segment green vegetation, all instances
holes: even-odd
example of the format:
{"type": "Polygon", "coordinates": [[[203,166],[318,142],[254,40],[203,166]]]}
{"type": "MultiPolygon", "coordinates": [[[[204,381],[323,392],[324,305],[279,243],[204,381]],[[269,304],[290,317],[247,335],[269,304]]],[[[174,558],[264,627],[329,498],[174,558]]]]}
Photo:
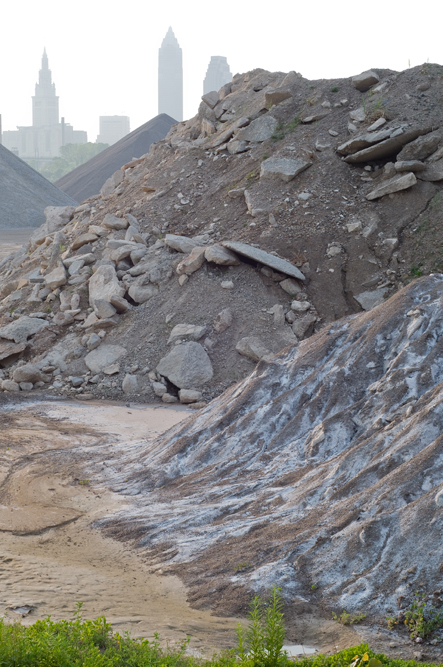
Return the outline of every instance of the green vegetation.
{"type": "Polygon", "coordinates": [[[287,134],[295,131],[295,130],[301,122],[300,116],[296,116],[296,117],[287,123],[279,123],[276,128],[274,133],[270,139],[274,142],[284,139],[287,134]]]}
{"type": "Polygon", "coordinates": [[[248,667],[274,667],[287,664],[289,659],[283,649],[285,634],[283,616],[283,602],[280,589],[274,586],[266,601],[256,595],[250,604],[249,619],[249,624],[246,632],[239,623],[237,632],[238,642],[237,652],[240,663],[248,667]]]}
{"type": "Polygon", "coordinates": [[[337,86],[333,86],[331,89],[331,92],[335,93],[338,92],[339,88],[337,86]]]}
{"type": "Polygon", "coordinates": [[[420,267],[423,265],[423,262],[419,262],[418,265],[415,264],[411,266],[410,273],[411,276],[416,277],[421,277],[423,274],[420,267]]]}
{"type": "Polygon", "coordinates": [[[358,624],[366,618],[367,614],[365,613],[359,613],[351,614],[343,610],[340,615],[333,613],[332,615],[333,619],[338,621],[343,625],[349,625],[358,624]]]}
{"type": "Polygon", "coordinates": [[[60,148],[61,157],[54,158],[49,162],[39,167],[37,160],[29,160],[29,164],[50,181],[54,182],[70,172],[77,167],[83,164],[109,146],[106,144],[89,142],[85,144],[68,144],[60,148]]]}
{"type": "Polygon", "coordinates": [[[431,635],[434,630],[443,627],[443,612],[439,612],[433,607],[432,603],[426,600],[426,594],[417,592],[416,591],[414,600],[409,609],[405,613],[405,624],[408,628],[412,639],[418,637],[425,639],[431,635]]]}

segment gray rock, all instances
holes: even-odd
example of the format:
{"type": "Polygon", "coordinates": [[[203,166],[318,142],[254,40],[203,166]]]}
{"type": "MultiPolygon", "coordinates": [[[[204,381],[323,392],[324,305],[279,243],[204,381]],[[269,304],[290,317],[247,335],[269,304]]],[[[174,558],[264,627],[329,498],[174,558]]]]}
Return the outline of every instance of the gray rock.
{"type": "Polygon", "coordinates": [[[291,309],[295,312],[304,312],[308,310],[309,310],[311,304],[307,301],[302,301],[294,300],[291,304],[291,309]]]}
{"type": "Polygon", "coordinates": [[[352,81],[355,88],[361,92],[365,92],[370,89],[374,85],[379,83],[379,77],[374,71],[370,70],[364,72],[359,75],[352,77],[352,81]]]}
{"type": "Polygon", "coordinates": [[[354,295],[354,299],[359,303],[363,310],[368,311],[383,303],[384,303],[384,297],[387,292],[387,288],[381,288],[371,291],[363,292],[357,295],[354,295]]]}
{"type": "Polygon", "coordinates": [[[179,402],[177,397],[172,395],[167,392],[162,395],[162,401],[165,403],[171,404],[179,402]]]}
{"type": "Polygon", "coordinates": [[[390,137],[393,132],[392,127],[378,132],[371,133],[367,132],[353,137],[336,148],[337,152],[341,155],[350,155],[380,142],[390,137]]]}
{"type": "Polygon", "coordinates": [[[228,308],[225,308],[218,314],[214,320],[213,325],[214,330],[218,333],[222,333],[230,327],[232,323],[233,319],[232,311],[228,308]]]}
{"type": "Polygon", "coordinates": [[[210,107],[210,109],[214,109],[214,108],[217,104],[219,101],[219,96],[218,92],[214,91],[211,91],[211,92],[204,94],[201,98],[206,105],[210,107]]]}
{"type": "Polygon", "coordinates": [[[57,326],[66,326],[73,323],[74,321],[74,316],[71,312],[67,311],[62,312],[61,310],[60,312],[56,313],[52,321],[53,324],[57,326]]]}
{"type": "Polygon", "coordinates": [[[330,111],[331,110],[323,110],[316,113],[310,115],[303,118],[301,122],[304,124],[309,124],[323,119],[324,118],[329,115],[330,111]]]}
{"type": "Polygon", "coordinates": [[[185,339],[192,340],[196,341],[201,339],[204,335],[206,333],[207,327],[205,326],[186,324],[177,324],[172,330],[168,340],[168,344],[175,342],[176,340],[185,339]]]}
{"type": "Polygon", "coordinates": [[[139,263],[146,255],[147,253],[147,248],[137,248],[130,253],[130,258],[133,264],[135,265],[139,263]]]}
{"type": "Polygon", "coordinates": [[[228,152],[233,155],[245,152],[249,149],[249,143],[246,141],[231,140],[228,144],[227,147],[228,152]]]}
{"type": "Polygon", "coordinates": [[[12,379],[17,383],[26,382],[34,383],[42,380],[42,374],[40,370],[36,365],[32,364],[26,364],[14,370],[12,379]]]}
{"type": "Polygon", "coordinates": [[[125,290],[120,284],[113,266],[106,265],[104,266],[100,266],[89,280],[89,300],[90,306],[94,308],[95,299],[105,300],[110,302],[112,297],[115,295],[123,297],[125,290]]]}
{"type": "Polygon", "coordinates": [[[18,344],[11,343],[7,343],[1,340],[0,345],[0,361],[5,360],[14,355],[18,355],[26,349],[27,345],[25,342],[18,344]]]}
{"type": "Polygon", "coordinates": [[[428,128],[421,128],[407,129],[399,128],[392,133],[390,137],[376,144],[358,151],[346,157],[345,161],[349,163],[354,163],[367,162],[384,158],[398,153],[404,145],[422,135],[427,133],[428,128]]]}
{"type": "Polygon", "coordinates": [[[265,103],[268,107],[277,105],[282,102],[292,97],[292,94],[289,88],[280,88],[272,90],[270,89],[265,92],[265,103]]]}
{"type": "Polygon", "coordinates": [[[205,251],[205,258],[208,262],[212,262],[218,265],[236,266],[240,264],[238,257],[232,252],[226,248],[218,244],[208,247],[205,251]]]}
{"type": "Polygon", "coordinates": [[[123,245],[116,249],[111,252],[111,260],[117,263],[117,264],[130,255],[134,250],[134,245],[123,245]]]}
{"type": "Polygon", "coordinates": [[[292,330],[299,340],[303,340],[304,338],[308,336],[312,333],[317,319],[314,315],[310,314],[306,314],[300,318],[295,320],[292,325],[292,330]]]}
{"type": "Polygon", "coordinates": [[[305,277],[299,269],[286,260],[277,257],[260,249],[244,243],[238,242],[226,241],[222,243],[222,245],[241,255],[245,256],[253,260],[270,267],[276,271],[304,281],[305,277]]]}
{"type": "Polygon", "coordinates": [[[113,365],[120,359],[127,354],[127,349],[120,345],[103,344],[98,347],[87,354],[84,360],[88,369],[95,373],[99,373],[103,371],[107,368],[113,365]]]}
{"type": "Polygon", "coordinates": [[[349,115],[352,121],[362,122],[366,119],[366,115],[365,111],[363,107],[361,107],[357,109],[349,112],[349,115]]]}
{"type": "Polygon", "coordinates": [[[171,234],[166,234],[164,241],[167,246],[179,252],[184,253],[190,253],[193,249],[199,245],[196,241],[188,237],[171,234]]]}
{"type": "Polygon", "coordinates": [[[237,141],[262,142],[271,138],[277,127],[278,123],[276,119],[268,114],[262,116],[251,122],[249,126],[240,130],[236,136],[237,141]]]}
{"type": "Polygon", "coordinates": [[[0,328],[0,338],[11,340],[18,344],[26,342],[29,337],[39,332],[43,329],[48,326],[48,322],[38,318],[32,318],[25,316],[23,316],[4,327],[0,328]]]}
{"type": "Polygon", "coordinates": [[[83,377],[77,376],[73,376],[70,381],[72,386],[72,387],[76,388],[80,387],[83,383],[84,381],[83,377]]]}
{"type": "Polygon", "coordinates": [[[131,374],[126,374],[122,384],[123,393],[128,395],[133,394],[139,393],[140,389],[139,388],[139,379],[137,375],[131,374]]]}
{"type": "Polygon", "coordinates": [[[84,261],[81,259],[77,259],[77,260],[71,263],[68,269],[68,272],[69,276],[79,275],[80,269],[82,269],[84,265],[84,261]]]}
{"type": "Polygon", "coordinates": [[[270,351],[264,347],[259,338],[252,336],[243,338],[236,344],[236,349],[238,353],[256,362],[266,358],[272,355],[270,351]]]}
{"type": "Polygon", "coordinates": [[[86,343],[87,348],[90,352],[91,351],[97,348],[102,342],[102,338],[95,333],[92,333],[89,337],[86,343]]]}
{"type": "Polygon", "coordinates": [[[129,224],[127,220],[128,219],[117,217],[111,214],[106,214],[106,215],[102,224],[105,228],[115,230],[123,230],[128,228],[129,224]]]}
{"type": "Polygon", "coordinates": [[[118,374],[120,371],[120,365],[117,363],[115,363],[110,365],[103,368],[103,373],[108,376],[118,374]]]}
{"type": "Polygon", "coordinates": [[[152,387],[155,394],[157,396],[161,398],[167,391],[166,386],[162,383],[157,381],[153,381],[155,382],[152,382],[152,387]]]}
{"type": "Polygon", "coordinates": [[[293,279],[288,278],[279,282],[280,287],[287,293],[291,296],[295,296],[302,291],[301,286],[293,279]]]}
{"type": "Polygon", "coordinates": [[[19,385],[20,389],[23,391],[27,392],[32,390],[34,386],[32,382],[20,382],[19,385]]]}
{"type": "Polygon", "coordinates": [[[10,392],[16,392],[20,391],[20,387],[18,383],[17,383],[12,380],[7,379],[2,381],[1,385],[3,390],[10,392]]]}
{"type": "Polygon", "coordinates": [[[180,389],[178,393],[181,404],[187,404],[194,403],[198,402],[202,400],[202,393],[196,390],[188,389],[180,389]]]}
{"type": "Polygon", "coordinates": [[[116,294],[113,294],[110,298],[110,302],[111,304],[115,309],[118,314],[120,314],[124,313],[128,311],[130,307],[129,303],[123,297],[116,294]]]}
{"type": "Polygon", "coordinates": [[[112,304],[108,301],[101,299],[95,299],[94,304],[94,311],[98,318],[103,319],[107,318],[112,317],[116,314],[116,310],[112,304]]]}
{"type": "Polygon", "coordinates": [[[71,251],[74,252],[82,247],[92,243],[99,239],[96,234],[88,232],[80,235],[75,238],[71,245],[71,251]]]}
{"type": "Polygon", "coordinates": [[[375,122],[370,125],[367,129],[368,132],[373,132],[377,130],[381,127],[385,125],[387,122],[386,118],[380,117],[375,122]]]}
{"type": "Polygon", "coordinates": [[[416,173],[424,171],[426,165],[422,162],[418,160],[403,160],[395,162],[394,166],[396,171],[400,173],[407,172],[412,172],[416,173]]]}
{"type": "Polygon", "coordinates": [[[366,198],[371,201],[379,198],[385,195],[393,193],[407,189],[416,184],[417,180],[414,174],[411,172],[400,176],[396,176],[382,183],[368,194],[366,198]]]}
{"type": "Polygon", "coordinates": [[[421,180],[435,182],[443,180],[443,159],[436,162],[427,163],[426,167],[424,171],[418,174],[418,178],[421,180]]]}
{"type": "Polygon", "coordinates": [[[159,363],[156,370],[165,377],[172,383],[181,389],[199,387],[209,381],[213,375],[213,371],[211,362],[203,347],[198,342],[188,342],[174,347],[169,354],[164,357],[159,363]]]}
{"type": "Polygon", "coordinates": [[[44,211],[46,221],[43,226],[46,234],[48,235],[62,228],[72,219],[75,209],[73,206],[47,206],[44,211]]]}
{"type": "Polygon", "coordinates": [[[397,156],[397,161],[410,160],[424,160],[435,152],[441,140],[441,132],[433,132],[422,136],[420,136],[406,145],[397,156]]]}
{"type": "Polygon", "coordinates": [[[278,158],[270,158],[263,161],[261,165],[260,176],[261,179],[279,179],[285,182],[289,182],[300,173],[312,165],[311,161],[299,158],[298,159],[278,158]]]}
{"type": "Polygon", "coordinates": [[[280,304],[275,304],[270,310],[272,311],[273,315],[274,322],[274,326],[279,327],[283,326],[285,323],[285,315],[283,306],[280,304]]]}
{"type": "Polygon", "coordinates": [[[103,197],[109,196],[115,189],[119,185],[120,185],[124,178],[124,174],[120,169],[114,173],[111,177],[106,180],[100,191],[100,195],[103,197]]]}
{"type": "Polygon", "coordinates": [[[195,247],[187,257],[178,264],[176,271],[178,275],[190,275],[199,269],[203,264],[205,260],[205,247],[195,247]]]}
{"type": "Polygon", "coordinates": [[[67,280],[66,271],[63,265],[60,265],[45,276],[45,286],[49,289],[53,290],[61,286],[66,284],[67,280]]]}
{"type": "Polygon", "coordinates": [[[435,498],[435,502],[438,507],[443,507],[443,489],[436,494],[435,498]]]}
{"type": "Polygon", "coordinates": [[[158,294],[159,290],[158,286],[151,284],[143,285],[134,283],[130,287],[128,291],[129,296],[137,303],[141,304],[147,301],[158,294]]]}

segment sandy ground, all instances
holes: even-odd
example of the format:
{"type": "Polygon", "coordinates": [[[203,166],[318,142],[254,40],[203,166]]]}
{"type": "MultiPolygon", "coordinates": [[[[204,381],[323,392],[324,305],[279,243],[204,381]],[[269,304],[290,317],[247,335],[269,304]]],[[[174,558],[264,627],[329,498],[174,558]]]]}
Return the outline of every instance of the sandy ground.
{"type": "Polygon", "coordinates": [[[5,257],[14,252],[27,242],[30,236],[35,230],[31,229],[0,230],[0,261],[5,257]]]}

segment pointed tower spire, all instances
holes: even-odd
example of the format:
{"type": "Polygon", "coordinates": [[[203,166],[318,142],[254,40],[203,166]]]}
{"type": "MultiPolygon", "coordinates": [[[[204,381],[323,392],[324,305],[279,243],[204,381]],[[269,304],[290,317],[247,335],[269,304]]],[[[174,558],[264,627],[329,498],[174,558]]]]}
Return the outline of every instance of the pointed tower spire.
{"type": "Polygon", "coordinates": [[[47,70],[49,69],[48,64],[48,59],[46,51],[46,48],[44,48],[44,50],[42,58],[42,70],[47,70]]]}
{"type": "Polygon", "coordinates": [[[183,81],[182,58],[182,51],[171,27],[169,27],[159,50],[158,83],[158,114],[165,113],[180,122],[183,118],[183,81]]]}
{"type": "Polygon", "coordinates": [[[52,74],[48,64],[48,57],[44,48],[42,59],[42,66],[39,72],[39,80],[35,88],[35,95],[32,99],[33,111],[33,127],[47,127],[59,124],[59,98],[56,96],[55,85],[52,81],[52,74]]]}

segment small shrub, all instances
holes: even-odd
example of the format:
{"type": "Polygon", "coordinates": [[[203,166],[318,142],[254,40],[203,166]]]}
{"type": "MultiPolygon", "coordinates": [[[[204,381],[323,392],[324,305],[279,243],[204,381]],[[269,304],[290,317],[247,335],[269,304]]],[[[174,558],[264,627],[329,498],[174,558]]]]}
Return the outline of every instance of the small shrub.
{"type": "Polygon", "coordinates": [[[339,89],[338,86],[334,86],[331,88],[331,92],[335,93],[338,92],[339,89]]]}
{"type": "Polygon", "coordinates": [[[359,613],[351,614],[343,610],[341,614],[339,615],[332,613],[333,619],[339,622],[343,625],[351,625],[360,623],[368,615],[365,613],[359,613]]]}
{"type": "Polygon", "coordinates": [[[283,601],[281,595],[281,589],[274,585],[266,601],[256,595],[250,604],[249,623],[246,633],[239,623],[237,632],[238,642],[237,652],[240,662],[247,667],[276,667],[281,664],[288,664],[287,655],[283,650],[285,634],[283,615],[283,601]]]}
{"type": "Polygon", "coordinates": [[[426,593],[420,594],[416,591],[415,598],[408,611],[405,612],[405,624],[409,630],[411,639],[419,637],[425,639],[431,635],[434,630],[443,627],[443,613],[436,610],[431,603],[426,601],[426,593]]]}

